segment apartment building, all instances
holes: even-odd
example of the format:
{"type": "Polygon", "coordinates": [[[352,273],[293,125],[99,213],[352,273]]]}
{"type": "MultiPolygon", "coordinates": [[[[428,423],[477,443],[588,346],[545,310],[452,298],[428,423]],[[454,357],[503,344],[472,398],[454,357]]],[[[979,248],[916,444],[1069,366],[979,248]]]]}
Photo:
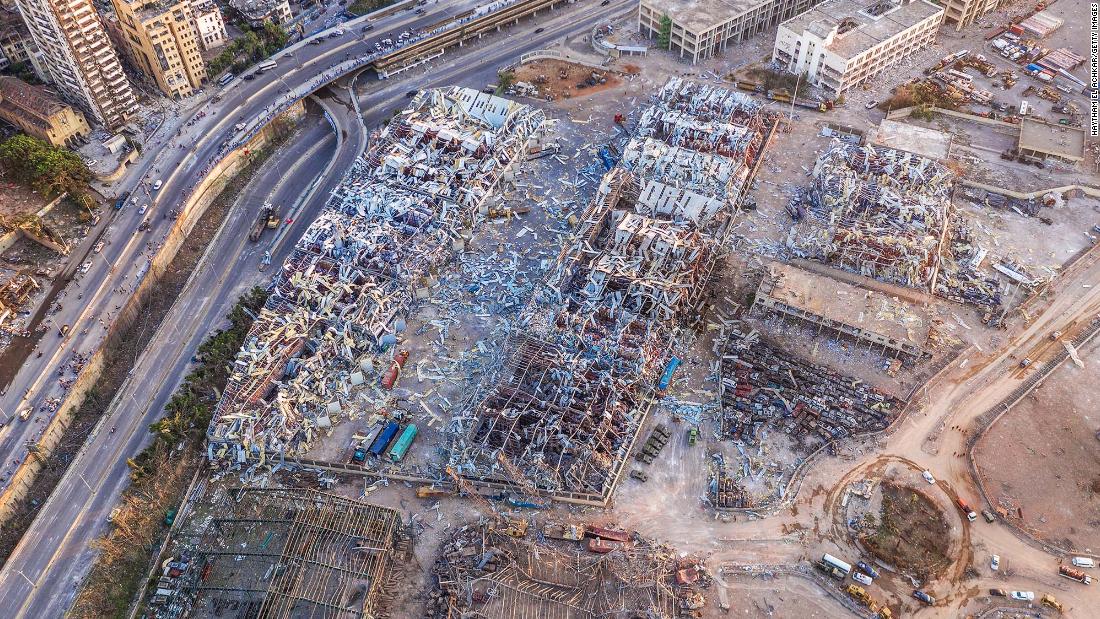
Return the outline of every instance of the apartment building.
{"type": "Polygon", "coordinates": [[[192,0],[192,9],[199,38],[204,50],[209,50],[226,44],[229,40],[220,9],[212,0],[192,0]]]}
{"type": "Polygon", "coordinates": [[[980,17],[999,8],[1006,3],[1006,0],[943,0],[940,2],[945,8],[944,23],[953,24],[957,31],[972,24],[980,17]]]}
{"type": "Polygon", "coordinates": [[[201,56],[201,43],[190,0],[112,0],[131,55],[139,70],[156,84],[163,93],[171,97],[180,98],[189,96],[207,80],[206,66],[201,56]]]}
{"type": "Polygon", "coordinates": [[[793,73],[805,75],[810,83],[821,87],[836,96],[875,77],[916,51],[933,43],[944,16],[944,8],[923,0],[829,0],[810,10],[781,24],[778,29],[772,60],[793,73]]]}
{"type": "Polygon", "coordinates": [[[51,82],[63,98],[78,106],[95,122],[113,129],[125,123],[138,109],[133,92],[91,0],[15,0],[36,46],[40,51],[51,82]]]}
{"type": "Polygon", "coordinates": [[[261,27],[266,22],[273,22],[280,25],[289,22],[292,18],[292,14],[288,0],[230,0],[230,6],[238,11],[253,28],[261,27]]]}
{"type": "Polygon", "coordinates": [[[0,6],[0,69],[4,69],[16,63],[21,63],[29,67],[41,81],[49,81],[49,75],[46,69],[42,54],[35,44],[16,7],[9,8],[0,6]]]}
{"type": "Polygon", "coordinates": [[[693,64],[719,53],[731,44],[745,40],[813,7],[823,0],[639,0],[639,29],[642,34],[654,38],[659,38],[665,16],[671,21],[669,36],[670,49],[693,64]]]}
{"type": "Polygon", "coordinates": [[[43,87],[31,85],[14,77],[0,75],[0,118],[17,127],[27,134],[44,140],[55,146],[74,146],[90,133],[90,128],[83,114],[59,99],[43,87]]]}

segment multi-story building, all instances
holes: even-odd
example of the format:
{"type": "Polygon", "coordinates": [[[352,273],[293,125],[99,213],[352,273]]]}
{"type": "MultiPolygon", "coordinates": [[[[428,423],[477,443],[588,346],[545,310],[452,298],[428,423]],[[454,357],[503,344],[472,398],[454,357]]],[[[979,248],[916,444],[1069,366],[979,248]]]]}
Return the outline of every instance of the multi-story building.
{"type": "Polygon", "coordinates": [[[0,68],[6,68],[11,65],[19,63],[29,66],[40,80],[47,81],[49,78],[42,55],[35,44],[16,7],[9,8],[3,7],[0,10],[0,68]]]}
{"type": "Polygon", "coordinates": [[[720,52],[732,43],[736,43],[766,30],[818,4],[821,0],[640,0],[639,13],[639,29],[642,34],[655,38],[661,38],[662,22],[668,19],[669,48],[694,64],[720,52]]]}
{"type": "Polygon", "coordinates": [[[159,89],[166,95],[178,98],[189,96],[207,80],[206,66],[201,56],[200,39],[189,0],[113,0],[113,4],[132,57],[138,68],[145,76],[154,81],[159,89]]]}
{"type": "Polygon", "coordinates": [[[957,31],[974,23],[977,19],[986,14],[997,9],[1007,1],[1005,0],[944,0],[940,3],[945,6],[944,23],[955,25],[957,31]]]}
{"type": "Polygon", "coordinates": [[[228,41],[228,36],[220,9],[212,0],[192,0],[192,10],[195,19],[195,23],[203,49],[208,50],[225,45],[228,41]]]}
{"type": "Polygon", "coordinates": [[[0,75],[0,118],[14,125],[27,134],[44,140],[55,146],[73,146],[90,133],[90,128],[84,116],[81,112],[66,104],[42,87],[30,85],[14,77],[0,75]]]}
{"type": "Polygon", "coordinates": [[[79,107],[96,122],[113,129],[121,125],[137,110],[136,99],[91,0],[16,0],[25,23],[37,48],[41,51],[50,80],[62,97],[79,107]]]}
{"type": "Polygon", "coordinates": [[[253,28],[260,27],[266,22],[271,22],[282,25],[288,22],[293,18],[288,0],[230,0],[231,7],[238,11],[253,28]]]}
{"type": "Polygon", "coordinates": [[[773,52],[773,61],[794,73],[806,76],[810,83],[821,87],[835,96],[874,77],[914,52],[932,44],[943,19],[944,9],[925,0],[830,0],[779,25],[773,52]]]}

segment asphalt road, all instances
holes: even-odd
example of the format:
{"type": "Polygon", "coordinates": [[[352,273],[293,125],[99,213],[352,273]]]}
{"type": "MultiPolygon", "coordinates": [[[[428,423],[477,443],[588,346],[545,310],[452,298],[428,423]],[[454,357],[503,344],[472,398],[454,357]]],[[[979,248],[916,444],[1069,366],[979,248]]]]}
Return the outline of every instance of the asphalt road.
{"type": "MultiPolygon", "coordinates": [[[[364,73],[360,79],[362,123],[351,105],[329,98],[326,107],[336,123],[341,145],[337,149],[334,136],[323,140],[312,130],[282,151],[244,193],[169,315],[107,412],[109,418],[93,435],[0,573],[0,607],[12,609],[15,617],[54,617],[63,614],[95,555],[86,544],[103,532],[107,516],[128,482],[127,458],[139,452],[150,439],[146,427],[162,415],[163,407],[188,369],[190,359],[202,339],[222,319],[242,291],[255,283],[261,253],[272,244],[273,263],[277,265],[292,247],[367,141],[363,125],[376,126],[394,109],[404,104],[408,88],[454,84],[480,87],[494,79],[498,69],[522,53],[545,46],[567,34],[586,29],[629,6],[629,1],[621,0],[606,7],[583,7],[540,15],[537,25],[545,31],[533,36],[534,20],[526,20],[518,27],[381,83],[364,73]],[[299,211],[288,214],[294,223],[253,245],[245,240],[263,194],[286,209],[306,193],[299,211]]],[[[182,196],[186,189],[185,179],[195,179],[197,164],[216,152],[230,125],[240,121],[240,111],[217,116],[209,115],[192,130],[205,137],[180,136],[181,142],[196,141],[195,148],[177,153],[168,145],[157,167],[167,170],[172,162],[183,160],[165,180],[156,208],[165,208],[169,196],[182,196]]],[[[222,107],[239,105],[260,115],[269,107],[260,96],[278,94],[277,82],[239,82],[240,91],[222,98],[222,107]]],[[[347,47],[365,49],[370,42],[343,43],[326,40],[326,44],[303,46],[296,54],[320,53],[323,59],[305,65],[324,67],[328,58],[341,58],[347,47]]],[[[118,217],[137,226],[141,219],[130,205],[118,217]]],[[[154,216],[155,232],[161,234],[169,220],[154,216]]],[[[440,16],[431,12],[420,19],[433,24],[440,16]]],[[[142,204],[144,194],[130,201],[142,204]]],[[[105,281],[97,293],[109,290],[105,281]]],[[[292,65],[286,75],[300,71],[292,65]]],[[[108,309],[100,298],[96,307],[108,309]]],[[[408,27],[399,20],[393,28],[408,27]]],[[[280,60],[280,69],[289,64],[280,60]]]]}

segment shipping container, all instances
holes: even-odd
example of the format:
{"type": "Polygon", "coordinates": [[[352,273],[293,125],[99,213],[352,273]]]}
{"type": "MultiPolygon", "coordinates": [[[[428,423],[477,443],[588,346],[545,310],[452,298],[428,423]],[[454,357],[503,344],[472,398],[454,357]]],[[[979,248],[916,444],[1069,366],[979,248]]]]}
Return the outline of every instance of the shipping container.
{"type": "Polygon", "coordinates": [[[414,424],[409,424],[394,443],[388,455],[392,462],[399,462],[405,455],[417,434],[417,426],[414,424]]]}
{"type": "Polygon", "coordinates": [[[400,426],[395,421],[390,421],[371,445],[369,450],[372,455],[381,456],[385,451],[387,447],[397,434],[400,426]]]}
{"type": "Polygon", "coordinates": [[[616,530],[600,527],[588,527],[586,531],[586,535],[607,540],[622,542],[626,542],[630,540],[631,536],[627,531],[616,530]]]}

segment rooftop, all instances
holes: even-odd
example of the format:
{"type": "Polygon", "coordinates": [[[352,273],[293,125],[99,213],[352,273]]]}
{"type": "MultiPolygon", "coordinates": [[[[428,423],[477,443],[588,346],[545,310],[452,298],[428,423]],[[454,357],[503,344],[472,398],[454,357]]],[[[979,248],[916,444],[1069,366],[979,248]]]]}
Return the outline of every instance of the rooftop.
{"type": "Polygon", "coordinates": [[[893,340],[923,346],[928,339],[929,319],[924,310],[912,304],[876,291],[866,289],[835,279],[810,272],[787,264],[772,263],[761,290],[771,297],[791,307],[801,309],[818,316],[868,332],[879,334],[893,340]]]}
{"type": "Polygon", "coordinates": [[[44,88],[32,85],[10,76],[0,76],[0,110],[11,111],[32,119],[36,119],[40,125],[47,125],[46,119],[65,108],[65,104],[44,88]]]}
{"type": "Polygon", "coordinates": [[[797,33],[808,31],[822,38],[833,37],[827,48],[842,58],[851,58],[901,33],[911,27],[938,13],[943,13],[944,9],[924,0],[830,0],[783,23],[783,26],[797,33]]]}
{"type": "Polygon", "coordinates": [[[1062,158],[1078,161],[1084,159],[1085,131],[1081,128],[1063,126],[1025,118],[1021,123],[1018,147],[1022,150],[1029,150],[1036,151],[1062,158]]]}
{"type": "Polygon", "coordinates": [[[872,135],[870,141],[874,144],[905,151],[940,161],[946,161],[950,152],[952,140],[952,135],[938,130],[890,120],[883,120],[872,135]]]}
{"type": "Polygon", "coordinates": [[[754,8],[765,5],[774,0],[650,0],[648,4],[655,10],[668,16],[678,25],[696,34],[704,32],[754,8]]]}

